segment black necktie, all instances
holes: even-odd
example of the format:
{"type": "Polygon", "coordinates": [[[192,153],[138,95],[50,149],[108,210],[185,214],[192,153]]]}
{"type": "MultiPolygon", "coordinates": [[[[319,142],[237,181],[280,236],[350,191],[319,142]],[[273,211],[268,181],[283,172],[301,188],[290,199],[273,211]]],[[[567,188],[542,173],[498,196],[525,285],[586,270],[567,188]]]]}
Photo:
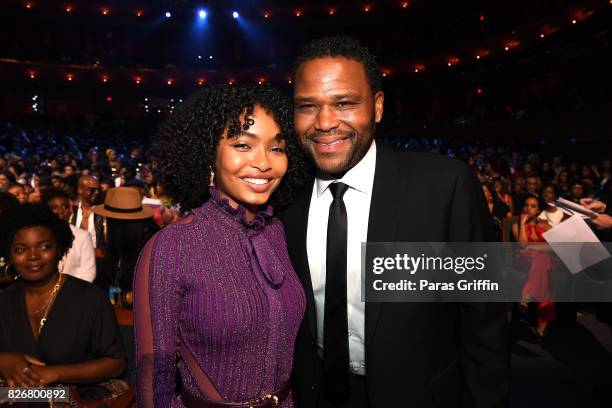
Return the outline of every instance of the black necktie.
{"type": "Polygon", "coordinates": [[[347,219],[346,208],[342,198],[349,187],[342,183],[332,183],[329,187],[334,201],[330,204],[327,230],[326,275],[323,334],[324,374],[324,387],[325,395],[331,402],[343,402],[350,393],[350,363],[348,339],[347,300],[347,219]]]}

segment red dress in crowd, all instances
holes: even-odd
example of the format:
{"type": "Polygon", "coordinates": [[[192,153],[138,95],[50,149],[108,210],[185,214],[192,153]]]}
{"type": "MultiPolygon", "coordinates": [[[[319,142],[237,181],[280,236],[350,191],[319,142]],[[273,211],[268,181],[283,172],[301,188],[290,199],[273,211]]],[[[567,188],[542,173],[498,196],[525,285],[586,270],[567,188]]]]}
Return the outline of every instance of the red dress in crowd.
{"type": "MultiPolygon", "coordinates": [[[[550,253],[533,249],[529,249],[523,254],[531,259],[531,264],[528,276],[522,290],[523,298],[529,297],[538,300],[538,326],[546,325],[555,319],[555,313],[554,302],[551,301],[552,295],[552,291],[550,283],[550,274],[552,270],[552,259],[550,253]]],[[[526,224],[525,230],[528,242],[546,242],[542,234],[546,231],[540,224],[526,224]]]]}

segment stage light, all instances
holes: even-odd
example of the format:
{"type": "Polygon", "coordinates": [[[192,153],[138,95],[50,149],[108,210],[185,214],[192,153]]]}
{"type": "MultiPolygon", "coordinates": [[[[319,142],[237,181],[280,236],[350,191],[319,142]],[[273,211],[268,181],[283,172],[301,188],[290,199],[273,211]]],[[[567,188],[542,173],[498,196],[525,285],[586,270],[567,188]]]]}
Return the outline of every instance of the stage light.
{"type": "Polygon", "coordinates": [[[31,71],[28,72],[29,78],[33,80],[36,78],[36,71],[31,70],[31,71]]]}
{"type": "Polygon", "coordinates": [[[135,76],[133,79],[133,80],[137,85],[141,84],[142,80],[142,77],[138,76],[135,76]]]}
{"type": "Polygon", "coordinates": [[[136,10],[136,15],[137,17],[141,17],[143,15],[143,11],[139,9],[140,10],[136,10]]]}
{"type": "Polygon", "coordinates": [[[576,24],[577,22],[577,20],[573,19],[572,22],[572,24],[576,24]]]}
{"type": "Polygon", "coordinates": [[[197,58],[200,60],[202,59],[202,56],[200,55],[199,54],[197,58]]]}
{"type": "Polygon", "coordinates": [[[74,77],[72,73],[68,73],[67,75],[66,73],[66,79],[69,81],[73,81],[74,77]]]}
{"type": "Polygon", "coordinates": [[[173,85],[175,81],[173,80],[175,79],[169,78],[166,81],[167,85],[171,86],[172,85],[173,85]]]}
{"type": "Polygon", "coordinates": [[[260,77],[259,79],[258,77],[258,85],[263,85],[265,83],[265,79],[264,77],[260,77]]]}
{"type": "Polygon", "coordinates": [[[113,98],[109,96],[105,98],[107,102],[112,102],[113,99],[111,99],[113,98]]]}
{"type": "Polygon", "coordinates": [[[239,13],[237,11],[233,11],[232,14],[233,18],[235,19],[239,18],[239,13]]]}
{"type": "Polygon", "coordinates": [[[448,60],[447,66],[448,65],[450,67],[459,63],[460,59],[457,57],[450,57],[448,60]]]}
{"type": "Polygon", "coordinates": [[[200,86],[204,85],[205,81],[205,79],[203,78],[198,78],[197,80],[197,84],[200,86]]]}
{"type": "Polygon", "coordinates": [[[421,64],[416,64],[418,65],[414,65],[414,71],[415,73],[419,73],[425,71],[426,68],[425,65],[421,64]]]}
{"type": "Polygon", "coordinates": [[[101,10],[101,14],[105,16],[109,15],[110,13],[110,9],[108,8],[102,8],[101,10]]]}
{"type": "Polygon", "coordinates": [[[172,13],[170,11],[166,11],[168,12],[165,12],[165,16],[166,18],[170,18],[172,17],[172,13]]]}
{"type": "Polygon", "coordinates": [[[481,87],[477,87],[476,92],[479,96],[481,93],[482,95],[483,91],[481,87]]]}
{"type": "Polygon", "coordinates": [[[228,84],[231,85],[229,86],[234,85],[235,81],[233,78],[230,78],[228,81],[228,84]]]}
{"type": "Polygon", "coordinates": [[[540,38],[544,38],[545,36],[545,34],[541,33],[540,36],[540,38]]]}
{"type": "Polygon", "coordinates": [[[406,9],[408,6],[409,5],[408,2],[404,1],[406,2],[402,2],[401,5],[402,8],[406,9]]]}
{"type": "Polygon", "coordinates": [[[33,101],[36,101],[38,99],[38,95],[34,95],[32,98],[33,101]]]}
{"type": "Polygon", "coordinates": [[[476,59],[480,59],[482,57],[480,55],[476,55],[476,59]]]}
{"type": "Polygon", "coordinates": [[[209,55],[209,59],[212,60],[213,58],[213,56],[211,55],[209,55]]]}
{"type": "Polygon", "coordinates": [[[329,8],[328,11],[329,15],[334,15],[336,12],[337,11],[333,8],[329,8]]]}
{"type": "Polygon", "coordinates": [[[369,5],[364,5],[363,7],[363,11],[367,13],[368,12],[371,10],[371,6],[369,5]]]}
{"type": "Polygon", "coordinates": [[[302,15],[302,11],[300,10],[296,10],[295,12],[295,16],[298,17],[300,17],[302,15]]]}
{"type": "Polygon", "coordinates": [[[207,13],[204,9],[200,9],[198,12],[198,17],[201,19],[205,19],[207,17],[207,13]]]}
{"type": "Polygon", "coordinates": [[[27,9],[31,9],[33,6],[31,2],[27,2],[26,1],[25,6],[27,9]]]}
{"type": "Polygon", "coordinates": [[[107,83],[109,80],[109,76],[107,75],[103,75],[102,74],[101,79],[103,83],[107,83]]]}
{"type": "Polygon", "coordinates": [[[66,13],[71,13],[73,11],[73,7],[70,5],[66,5],[65,9],[66,13]]]}
{"type": "Polygon", "coordinates": [[[264,18],[268,19],[270,16],[270,12],[266,11],[265,13],[264,11],[264,18]]]}
{"type": "Polygon", "coordinates": [[[509,46],[505,46],[504,49],[505,51],[509,51],[510,47],[509,49],[509,46]]]}

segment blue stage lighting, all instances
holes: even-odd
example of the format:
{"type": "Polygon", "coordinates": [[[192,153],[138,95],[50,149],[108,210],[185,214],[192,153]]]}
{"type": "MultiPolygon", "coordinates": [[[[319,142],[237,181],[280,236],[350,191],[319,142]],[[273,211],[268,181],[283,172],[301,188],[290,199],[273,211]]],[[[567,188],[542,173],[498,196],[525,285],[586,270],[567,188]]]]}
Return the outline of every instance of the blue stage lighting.
{"type": "Polygon", "coordinates": [[[236,19],[239,17],[239,13],[236,11],[235,10],[232,14],[233,18],[236,19]]]}
{"type": "Polygon", "coordinates": [[[198,15],[200,19],[205,19],[207,17],[207,13],[204,9],[200,9],[198,12],[198,15]]]}
{"type": "Polygon", "coordinates": [[[165,16],[166,18],[170,18],[172,17],[172,13],[168,11],[166,13],[165,11],[165,16]]]}

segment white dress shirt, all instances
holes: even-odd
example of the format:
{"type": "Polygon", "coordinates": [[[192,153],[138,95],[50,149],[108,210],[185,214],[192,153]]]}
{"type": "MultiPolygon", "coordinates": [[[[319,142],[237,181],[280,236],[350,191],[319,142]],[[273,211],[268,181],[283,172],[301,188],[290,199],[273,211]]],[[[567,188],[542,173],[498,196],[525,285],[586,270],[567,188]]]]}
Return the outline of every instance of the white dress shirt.
{"type": "Polygon", "coordinates": [[[71,248],[61,261],[60,266],[61,272],[81,279],[92,283],[96,276],[95,251],[89,234],[88,232],[72,225],[69,225],[74,236],[74,240],[71,248]]]}
{"type": "Polygon", "coordinates": [[[316,178],[313,189],[309,210],[307,236],[307,252],[315,302],[317,322],[317,342],[319,350],[323,349],[323,326],[325,296],[327,228],[330,204],[333,200],[329,185],[337,181],[350,186],[343,197],[347,213],[347,299],[348,335],[351,370],[354,374],[365,375],[365,304],[361,300],[361,243],[367,241],[368,222],[376,161],[376,146],[374,140],[364,158],[339,180],[323,180],[316,178]]]}
{"type": "MultiPolygon", "coordinates": [[[[96,234],[94,222],[94,215],[91,211],[88,221],[88,227],[87,231],[89,232],[92,243],[94,248],[96,248],[96,234]]],[[[76,214],[76,225],[79,229],[83,218],[83,213],[81,203],[79,200],[78,208],[76,214]]]]}

